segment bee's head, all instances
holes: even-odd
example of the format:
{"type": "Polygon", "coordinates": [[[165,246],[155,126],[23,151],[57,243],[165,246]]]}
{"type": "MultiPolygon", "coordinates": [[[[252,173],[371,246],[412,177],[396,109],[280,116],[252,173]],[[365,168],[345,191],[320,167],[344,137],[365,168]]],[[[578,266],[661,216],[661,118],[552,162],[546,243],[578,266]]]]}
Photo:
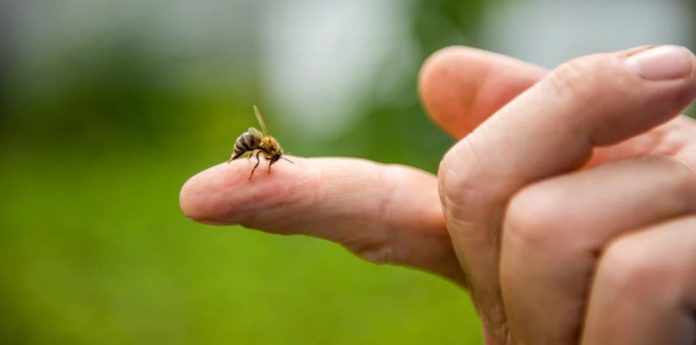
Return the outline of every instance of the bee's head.
{"type": "Polygon", "coordinates": [[[281,159],[282,153],[283,155],[282,151],[279,151],[270,158],[270,163],[272,164],[276,162],[281,159]]]}

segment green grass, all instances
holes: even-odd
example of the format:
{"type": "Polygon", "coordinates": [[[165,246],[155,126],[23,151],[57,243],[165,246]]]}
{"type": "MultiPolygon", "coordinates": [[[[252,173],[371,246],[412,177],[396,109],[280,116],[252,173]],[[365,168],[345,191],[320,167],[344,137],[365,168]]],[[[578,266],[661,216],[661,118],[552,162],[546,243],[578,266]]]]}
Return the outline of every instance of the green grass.
{"type": "Polygon", "coordinates": [[[434,276],[397,267],[373,265],[356,259],[337,244],[301,237],[279,237],[235,227],[214,227],[196,224],[183,217],[178,207],[178,190],[187,177],[213,162],[180,153],[125,153],[107,156],[6,149],[2,154],[0,177],[3,202],[0,212],[0,344],[480,344],[481,338],[477,319],[465,293],[457,287],[434,276]]]}

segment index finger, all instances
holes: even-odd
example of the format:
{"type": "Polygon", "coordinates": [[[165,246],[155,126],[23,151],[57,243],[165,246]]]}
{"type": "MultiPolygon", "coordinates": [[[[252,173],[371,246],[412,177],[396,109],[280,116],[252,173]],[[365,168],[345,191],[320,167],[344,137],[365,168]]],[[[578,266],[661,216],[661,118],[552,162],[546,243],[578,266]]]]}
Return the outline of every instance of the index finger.
{"type": "Polygon", "coordinates": [[[217,165],[203,171],[189,179],[182,188],[180,196],[181,208],[188,217],[203,223],[223,225],[238,224],[276,234],[301,234],[330,240],[341,244],[356,254],[370,261],[408,266],[436,273],[463,284],[463,278],[446,231],[437,193],[437,180],[433,175],[414,168],[398,165],[386,165],[360,159],[336,158],[308,158],[290,157],[294,165],[281,161],[274,165],[270,174],[260,168],[250,181],[248,176],[256,161],[243,159],[217,165]]]}

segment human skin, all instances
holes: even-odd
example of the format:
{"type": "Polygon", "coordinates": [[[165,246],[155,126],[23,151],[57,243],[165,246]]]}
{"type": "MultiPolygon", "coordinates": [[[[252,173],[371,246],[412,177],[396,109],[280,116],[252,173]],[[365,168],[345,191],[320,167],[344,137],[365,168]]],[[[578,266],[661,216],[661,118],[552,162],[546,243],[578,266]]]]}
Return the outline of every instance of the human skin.
{"type": "Polygon", "coordinates": [[[464,47],[450,47],[436,53],[425,63],[419,79],[422,101],[433,120],[458,141],[443,158],[437,176],[409,167],[348,158],[292,158],[296,165],[247,179],[252,162],[240,160],[207,169],[188,180],[179,195],[182,209],[189,218],[208,224],[234,224],[279,234],[304,234],[335,241],[366,260],[412,267],[441,275],[468,289],[480,313],[487,344],[694,344],[696,336],[696,122],[679,114],[696,96],[696,59],[686,50],[676,47],[642,47],[620,52],[585,56],[550,71],[501,55],[464,47]]]}

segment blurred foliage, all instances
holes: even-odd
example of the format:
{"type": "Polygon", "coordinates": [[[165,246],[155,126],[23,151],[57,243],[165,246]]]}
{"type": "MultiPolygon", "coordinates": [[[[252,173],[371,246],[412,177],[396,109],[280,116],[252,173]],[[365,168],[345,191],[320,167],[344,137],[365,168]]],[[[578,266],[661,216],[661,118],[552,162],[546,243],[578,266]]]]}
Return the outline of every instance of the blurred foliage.
{"type": "Polygon", "coordinates": [[[118,157],[72,157],[68,160],[39,155],[13,155],[4,161],[10,164],[2,170],[3,191],[13,199],[0,210],[2,225],[0,260],[6,263],[0,273],[3,311],[0,315],[0,338],[3,344],[316,344],[391,343],[422,344],[434,341],[441,343],[477,339],[477,325],[473,321],[469,304],[457,288],[436,278],[403,269],[376,266],[359,261],[334,244],[297,237],[284,238],[246,231],[199,226],[184,220],[177,207],[177,187],[201,162],[195,159],[177,160],[175,155],[149,156],[130,154],[118,157]]]}
{"type": "Polygon", "coordinates": [[[461,1],[435,0],[433,1],[415,1],[413,9],[413,36],[420,48],[422,58],[439,49],[448,45],[468,43],[474,47],[478,41],[475,36],[481,23],[481,16],[485,2],[481,0],[461,1]]]}
{"type": "MultiPolygon", "coordinates": [[[[3,55],[0,124],[0,188],[6,198],[0,210],[0,306],[0,344],[383,344],[481,343],[478,321],[465,295],[455,286],[436,277],[400,268],[376,266],[357,260],[337,245],[300,237],[280,238],[235,227],[222,229],[192,223],[178,209],[178,190],[189,175],[228,157],[234,137],[252,123],[250,105],[263,98],[251,57],[223,65],[213,57],[170,57],[153,50],[134,27],[95,38],[84,45],[64,45],[50,56],[3,55]]],[[[338,137],[293,148],[293,136],[277,127],[277,134],[291,151],[303,155],[347,155],[411,164],[434,171],[440,156],[452,142],[428,121],[419,104],[415,82],[419,65],[410,66],[405,84],[395,86],[394,97],[366,99],[365,113],[338,137]]],[[[418,46],[416,63],[441,46],[476,42],[476,22],[483,1],[412,1],[412,36],[418,46]]]]}

